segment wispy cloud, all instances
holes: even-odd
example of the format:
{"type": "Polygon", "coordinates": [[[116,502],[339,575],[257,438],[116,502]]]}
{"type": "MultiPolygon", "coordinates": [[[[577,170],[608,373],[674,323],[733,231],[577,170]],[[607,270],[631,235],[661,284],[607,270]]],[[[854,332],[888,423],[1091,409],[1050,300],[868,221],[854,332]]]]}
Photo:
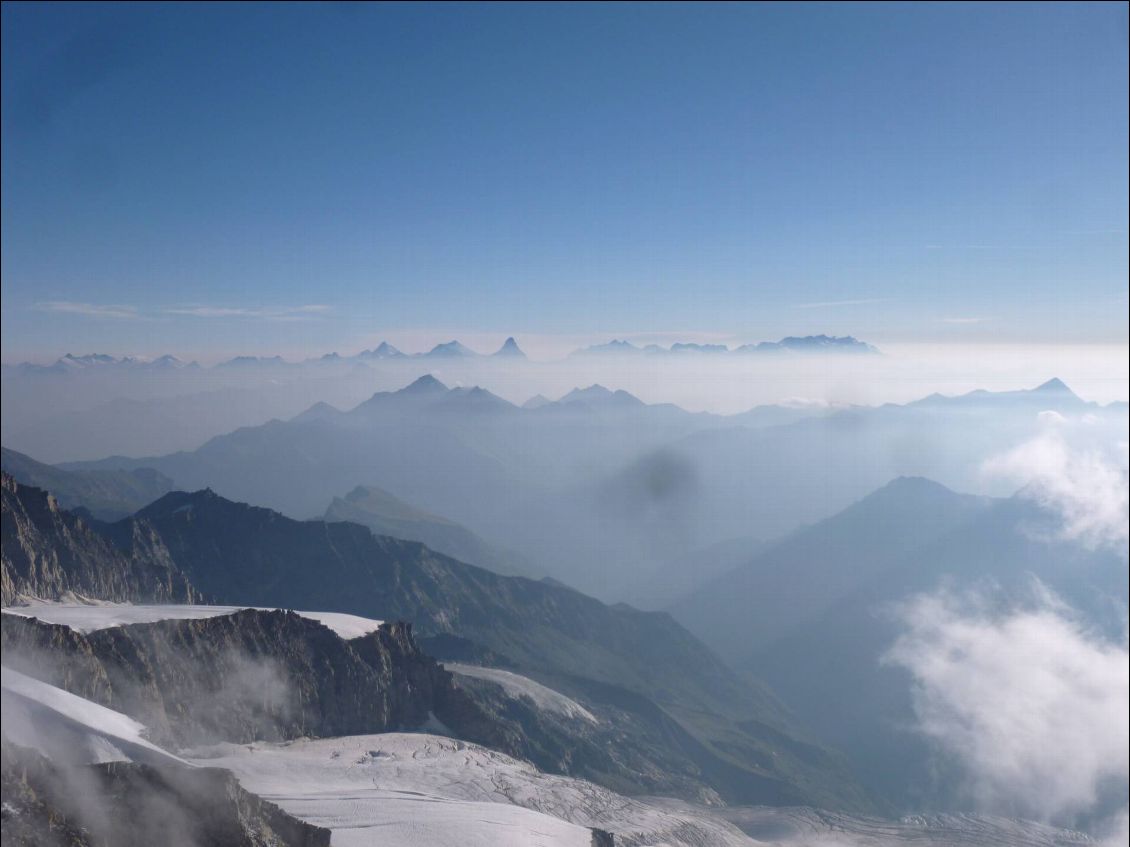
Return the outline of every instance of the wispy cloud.
{"type": "Polygon", "coordinates": [[[281,321],[296,321],[312,319],[332,311],[330,306],[322,304],[306,304],[295,306],[241,307],[198,305],[168,307],[143,310],[135,306],[118,304],[98,304],[70,301],[45,301],[34,304],[33,309],[39,311],[109,319],[134,319],[170,317],[187,317],[205,319],[235,319],[281,321]]]}
{"type": "Polygon", "coordinates": [[[888,302],[893,298],[863,298],[859,299],[852,299],[833,301],[826,301],[812,302],[796,304],[796,308],[805,309],[814,309],[864,305],[888,302]]]}
{"type": "Polygon", "coordinates": [[[940,320],[944,323],[959,325],[968,325],[986,322],[988,319],[984,317],[947,317],[940,320]]]}
{"type": "Polygon", "coordinates": [[[33,308],[38,311],[78,315],[97,318],[120,319],[136,319],[142,316],[137,308],[132,306],[116,304],[112,305],[103,305],[71,301],[45,301],[34,304],[33,308]]]}
{"type": "Polygon", "coordinates": [[[224,318],[240,318],[266,320],[299,320],[323,315],[331,311],[331,307],[323,304],[306,304],[297,306],[271,307],[228,307],[201,305],[174,307],[162,309],[161,313],[167,315],[182,316],[211,319],[224,318]]]}

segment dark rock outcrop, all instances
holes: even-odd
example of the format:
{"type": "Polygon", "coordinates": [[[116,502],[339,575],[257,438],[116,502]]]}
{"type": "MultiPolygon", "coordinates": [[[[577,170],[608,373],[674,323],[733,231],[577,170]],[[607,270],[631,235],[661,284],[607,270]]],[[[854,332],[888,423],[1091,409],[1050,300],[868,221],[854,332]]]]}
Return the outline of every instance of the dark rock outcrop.
{"type": "Polygon", "coordinates": [[[152,740],[168,746],[350,735],[419,728],[433,715],[464,738],[521,756],[521,731],[495,722],[453,682],[452,675],[417,648],[408,623],[384,624],[376,632],[348,641],[321,624],[290,612],[246,610],[224,616],[192,620],[172,620],[110,628],[85,635],[31,618],[3,615],[2,642],[5,665],[131,716],[147,726],[152,740]]]}
{"type": "Polygon", "coordinates": [[[200,599],[152,527],[130,519],[119,526],[119,544],[109,544],[86,519],[60,508],[54,497],[44,491],[18,483],[7,472],[0,475],[0,542],[0,596],[6,606],[24,594],[51,600],[74,594],[119,601],[191,602],[200,599]]]}

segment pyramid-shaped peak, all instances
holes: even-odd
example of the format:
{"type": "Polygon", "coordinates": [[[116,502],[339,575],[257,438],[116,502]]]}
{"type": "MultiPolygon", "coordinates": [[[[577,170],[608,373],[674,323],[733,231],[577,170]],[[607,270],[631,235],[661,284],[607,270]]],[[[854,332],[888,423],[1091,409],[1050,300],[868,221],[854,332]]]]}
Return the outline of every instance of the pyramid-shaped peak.
{"type": "Polygon", "coordinates": [[[1034,391],[1045,393],[1052,393],[1073,394],[1070,388],[1059,378],[1052,378],[1035,388],[1034,391]]]}
{"type": "Polygon", "coordinates": [[[566,403],[582,400],[590,400],[606,398],[612,396],[612,392],[607,388],[599,384],[593,384],[586,388],[575,388],[559,399],[559,402],[566,403]]]}
{"type": "Polygon", "coordinates": [[[877,495],[883,492],[901,497],[915,494],[924,495],[942,495],[955,493],[943,485],[928,478],[920,476],[909,476],[905,475],[894,478],[871,495],[877,495]]]}
{"type": "Polygon", "coordinates": [[[501,357],[526,358],[525,354],[519,347],[514,337],[508,337],[501,347],[494,355],[501,357]]]}
{"type": "Polygon", "coordinates": [[[358,354],[357,358],[366,359],[401,358],[405,355],[393,345],[383,341],[376,348],[369,350],[365,350],[358,354]]]}
{"type": "Polygon", "coordinates": [[[448,342],[435,345],[425,356],[436,358],[459,357],[474,357],[478,355],[470,349],[457,340],[453,340],[448,342]]]}
{"type": "Polygon", "coordinates": [[[429,373],[422,376],[417,379],[409,385],[396,392],[398,394],[411,394],[415,395],[440,393],[448,390],[446,385],[429,373]]]}
{"type": "Polygon", "coordinates": [[[567,404],[577,402],[595,404],[606,406],[614,405],[623,406],[634,406],[643,405],[642,401],[626,391],[622,390],[613,391],[599,384],[594,384],[586,388],[576,388],[561,398],[558,402],[562,404],[567,404]]]}
{"type": "Polygon", "coordinates": [[[290,420],[293,422],[307,422],[311,421],[326,420],[343,414],[337,408],[324,401],[319,401],[314,404],[304,411],[290,420]]]}

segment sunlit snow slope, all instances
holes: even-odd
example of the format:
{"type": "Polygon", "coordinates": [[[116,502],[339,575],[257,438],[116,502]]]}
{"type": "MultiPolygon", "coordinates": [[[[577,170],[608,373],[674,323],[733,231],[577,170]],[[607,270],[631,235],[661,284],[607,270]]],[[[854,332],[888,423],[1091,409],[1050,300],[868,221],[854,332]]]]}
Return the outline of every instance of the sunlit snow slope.
{"type": "Polygon", "coordinates": [[[592,827],[615,833],[617,847],[676,845],[687,847],[732,847],[770,844],[780,847],[886,847],[896,845],[967,847],[1061,847],[1096,843],[1084,835],[1021,821],[968,815],[912,817],[896,821],[857,817],[806,808],[701,808],[675,800],[628,798],[582,780],[545,774],[528,764],[470,743],[421,733],[393,733],[280,743],[226,744],[184,752],[181,759],[146,741],[142,724],[126,716],[4,667],[2,674],[4,736],[18,745],[36,748],[50,758],[80,763],[122,760],[223,767],[232,770],[246,789],[265,797],[299,818],[332,829],[334,847],[375,847],[410,844],[420,847],[593,847],[592,827]]]}
{"type": "Polygon", "coordinates": [[[225,745],[185,753],[198,764],[230,768],[245,787],[307,821],[334,829],[337,846],[411,844],[432,847],[468,845],[591,845],[590,826],[614,832],[617,845],[668,844],[722,847],[753,844],[731,824],[689,811],[669,812],[646,802],[627,798],[583,780],[543,774],[530,765],[470,743],[417,733],[391,733],[275,744],[225,745]]]}
{"type": "Polygon", "coordinates": [[[4,736],[24,746],[35,748],[48,757],[82,763],[96,763],[114,761],[137,761],[158,764],[184,762],[144,739],[144,726],[129,717],[5,667],[0,670],[4,736]]]}
{"type": "MultiPolygon", "coordinates": [[[[63,625],[80,632],[86,633],[117,626],[166,620],[198,619],[228,615],[246,608],[261,608],[257,607],[164,604],[140,605],[109,603],[87,604],[33,601],[24,605],[5,607],[3,613],[37,618],[44,622],[63,625]]],[[[345,639],[360,637],[379,628],[382,622],[345,613],[300,611],[295,610],[296,614],[323,624],[345,639]]]]}
{"type": "Polygon", "coordinates": [[[443,662],[446,668],[456,674],[489,681],[499,684],[509,697],[528,697],[539,709],[556,713],[571,718],[578,718],[597,724],[596,717],[573,699],[524,676],[506,670],[452,662],[443,662]]]}

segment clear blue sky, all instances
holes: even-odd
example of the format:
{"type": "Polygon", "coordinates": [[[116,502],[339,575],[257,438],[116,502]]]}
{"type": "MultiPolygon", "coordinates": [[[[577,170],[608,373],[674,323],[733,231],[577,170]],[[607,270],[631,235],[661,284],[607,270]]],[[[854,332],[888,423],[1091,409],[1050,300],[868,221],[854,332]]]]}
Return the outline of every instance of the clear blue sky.
{"type": "Polygon", "coordinates": [[[1127,5],[1093,5],[359,6],[355,5],[135,6],[3,4],[3,351],[5,359],[103,349],[111,352],[328,350],[394,331],[539,334],[670,331],[752,338],[825,330],[868,338],[1126,342],[1127,333],[1127,5]]]}

